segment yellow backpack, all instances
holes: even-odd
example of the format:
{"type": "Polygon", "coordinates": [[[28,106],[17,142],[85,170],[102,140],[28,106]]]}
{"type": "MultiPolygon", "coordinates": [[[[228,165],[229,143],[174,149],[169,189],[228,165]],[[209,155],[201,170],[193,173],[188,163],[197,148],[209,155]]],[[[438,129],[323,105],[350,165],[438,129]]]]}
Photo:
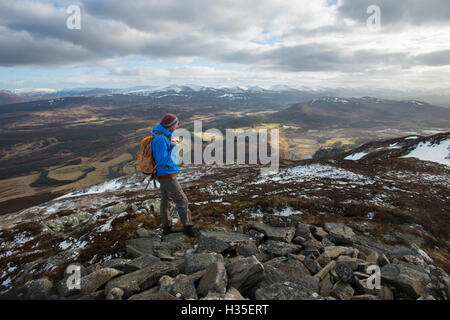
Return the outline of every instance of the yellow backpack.
{"type": "Polygon", "coordinates": [[[170,138],[164,134],[160,133],[155,135],[149,136],[141,140],[140,147],[137,153],[137,157],[139,166],[142,173],[146,175],[151,175],[151,178],[154,179],[156,178],[156,167],[157,165],[154,159],[152,151],[152,143],[154,138],[158,135],[163,135],[170,140],[170,138]]]}

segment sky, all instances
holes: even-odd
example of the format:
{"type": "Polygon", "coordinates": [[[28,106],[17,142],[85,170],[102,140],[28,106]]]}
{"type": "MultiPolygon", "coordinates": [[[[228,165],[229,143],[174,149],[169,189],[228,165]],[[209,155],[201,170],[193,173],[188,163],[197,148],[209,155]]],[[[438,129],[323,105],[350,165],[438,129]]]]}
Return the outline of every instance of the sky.
{"type": "Polygon", "coordinates": [[[37,88],[59,89],[81,87],[120,88],[144,85],[192,84],[211,87],[260,86],[265,88],[281,84],[296,88],[356,88],[450,94],[450,0],[239,0],[235,1],[217,0],[138,0],[132,1],[112,0],[60,1],[0,0],[0,89],[37,88]],[[79,7],[79,16],[74,16],[75,11],[67,11],[70,6],[79,7]],[[368,8],[375,6],[379,7],[379,16],[368,8]],[[67,24],[74,26],[79,20],[79,28],[69,28],[67,24]]]}

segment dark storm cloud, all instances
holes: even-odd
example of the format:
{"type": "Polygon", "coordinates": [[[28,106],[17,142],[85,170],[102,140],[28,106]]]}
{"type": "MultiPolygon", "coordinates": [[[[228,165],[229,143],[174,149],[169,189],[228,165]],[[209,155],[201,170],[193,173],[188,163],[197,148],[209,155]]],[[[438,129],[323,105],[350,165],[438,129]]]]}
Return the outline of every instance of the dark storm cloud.
{"type": "Polygon", "coordinates": [[[283,47],[265,52],[259,53],[254,53],[246,51],[236,52],[220,55],[220,60],[227,61],[234,63],[251,64],[257,65],[263,68],[293,72],[306,71],[336,71],[349,72],[362,71],[371,66],[384,64],[389,65],[396,64],[400,64],[407,59],[406,53],[378,53],[365,50],[360,50],[353,52],[343,52],[334,47],[321,44],[309,44],[287,47],[283,47]]]}
{"type": "Polygon", "coordinates": [[[432,66],[441,66],[450,65],[450,50],[439,50],[441,51],[436,51],[431,53],[416,55],[413,60],[415,64],[425,65],[432,66]]]}
{"type": "MultiPolygon", "coordinates": [[[[337,71],[350,72],[366,70],[384,65],[398,67],[417,65],[441,66],[450,64],[447,49],[420,55],[400,50],[379,51],[362,50],[356,47],[345,47],[313,40],[332,34],[354,34],[358,28],[343,24],[306,27],[296,24],[285,37],[298,35],[311,41],[305,45],[284,44],[282,35],[277,46],[255,47],[244,41],[243,34],[256,27],[262,30],[276,18],[278,13],[289,8],[274,5],[269,9],[257,5],[260,1],[221,1],[199,0],[194,2],[169,0],[161,1],[138,0],[134,1],[101,0],[91,1],[80,1],[82,12],[82,30],[70,30],[65,27],[68,14],[64,11],[72,2],[60,0],[57,8],[49,1],[23,1],[1,0],[0,5],[0,66],[19,66],[23,65],[56,66],[94,62],[134,55],[143,55],[155,58],[166,58],[195,57],[214,62],[236,64],[257,68],[295,72],[306,71],[337,71]],[[272,16],[271,10],[279,10],[272,16]]],[[[343,5],[337,9],[340,17],[365,21],[367,17],[366,8],[372,4],[378,4],[382,11],[382,23],[394,23],[400,21],[405,24],[436,23],[449,23],[449,0],[411,1],[360,0],[356,1],[343,0],[343,5]]]]}

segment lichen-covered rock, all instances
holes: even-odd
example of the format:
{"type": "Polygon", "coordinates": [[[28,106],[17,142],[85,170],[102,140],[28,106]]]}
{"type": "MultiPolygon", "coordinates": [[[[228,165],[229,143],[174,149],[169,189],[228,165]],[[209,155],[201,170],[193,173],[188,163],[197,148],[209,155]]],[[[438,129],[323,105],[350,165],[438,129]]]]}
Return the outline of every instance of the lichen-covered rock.
{"type": "Polygon", "coordinates": [[[255,293],[255,299],[258,300],[320,300],[321,298],[318,293],[312,291],[298,283],[288,282],[280,282],[269,285],[269,286],[257,289],[255,293]]]}
{"type": "Polygon", "coordinates": [[[126,250],[129,255],[133,258],[136,258],[145,255],[155,255],[155,250],[154,250],[158,245],[158,240],[153,238],[138,238],[134,239],[130,239],[126,241],[126,250]]]}
{"type": "Polygon", "coordinates": [[[147,267],[116,278],[108,282],[105,288],[105,295],[114,287],[121,288],[124,292],[124,299],[127,298],[135,293],[145,290],[157,284],[159,279],[164,275],[175,276],[182,271],[182,262],[161,262],[147,267]]]}
{"type": "Polygon", "coordinates": [[[198,271],[205,269],[210,265],[216,262],[223,262],[224,260],[222,255],[215,253],[193,253],[189,254],[186,254],[184,258],[184,272],[187,274],[192,274],[198,271]]]}
{"type": "Polygon", "coordinates": [[[183,274],[179,274],[169,283],[160,285],[160,291],[164,291],[178,298],[183,299],[198,299],[198,298],[195,286],[191,278],[183,274]]]}
{"type": "Polygon", "coordinates": [[[30,299],[34,300],[49,299],[52,293],[53,287],[53,283],[49,278],[45,277],[32,281],[30,284],[28,288],[27,294],[27,298],[30,299]]]}
{"type": "Polygon", "coordinates": [[[262,263],[254,256],[248,257],[242,257],[238,256],[238,257],[232,259],[227,263],[226,268],[228,275],[229,286],[236,288],[240,292],[246,293],[244,292],[257,284],[257,283],[265,278],[264,267],[262,263]]]}
{"type": "Polygon", "coordinates": [[[341,281],[345,283],[349,283],[353,282],[354,278],[353,270],[344,262],[337,262],[334,268],[334,269],[341,281]]]}
{"type": "Polygon", "coordinates": [[[224,294],[226,293],[226,291],[228,280],[227,273],[225,267],[223,263],[219,261],[210,265],[201,279],[197,288],[198,294],[202,296],[206,296],[210,292],[214,292],[224,294]]]}
{"type": "Polygon", "coordinates": [[[339,300],[350,300],[353,296],[354,294],[354,290],[350,284],[342,282],[343,281],[338,281],[333,287],[330,293],[332,297],[334,297],[339,300]]]}
{"type": "Polygon", "coordinates": [[[249,235],[223,230],[212,230],[214,231],[202,232],[198,242],[197,252],[207,251],[220,253],[228,249],[235,248],[239,245],[243,243],[250,242],[255,242],[249,235]]]}
{"type": "Polygon", "coordinates": [[[327,238],[332,242],[338,245],[351,245],[355,240],[355,234],[351,228],[341,223],[326,223],[324,224],[324,228],[328,233],[327,238]]]}
{"type": "Polygon", "coordinates": [[[112,288],[106,296],[105,300],[122,300],[124,293],[124,291],[120,288],[112,288]]]}
{"type": "Polygon", "coordinates": [[[288,254],[292,254],[299,253],[302,249],[302,247],[294,244],[290,244],[282,242],[270,240],[267,240],[266,242],[262,244],[259,248],[265,252],[270,254],[274,256],[287,256],[288,254]]]}
{"type": "Polygon", "coordinates": [[[85,295],[92,293],[98,290],[102,286],[110,280],[115,277],[124,273],[116,269],[110,268],[104,268],[99,270],[95,271],[84,277],[82,277],[80,281],[81,293],[85,295]]]}
{"type": "Polygon", "coordinates": [[[292,227],[273,227],[269,225],[263,223],[257,222],[252,222],[248,227],[256,230],[263,233],[268,240],[281,241],[288,243],[290,243],[294,237],[295,233],[295,227],[291,226],[292,227]]]}
{"type": "Polygon", "coordinates": [[[404,263],[396,265],[391,264],[383,266],[381,269],[381,281],[393,286],[399,290],[406,292],[410,297],[416,299],[422,296],[428,296],[430,293],[426,286],[431,282],[431,280],[428,274],[422,269],[422,271],[420,267],[404,263]]]}

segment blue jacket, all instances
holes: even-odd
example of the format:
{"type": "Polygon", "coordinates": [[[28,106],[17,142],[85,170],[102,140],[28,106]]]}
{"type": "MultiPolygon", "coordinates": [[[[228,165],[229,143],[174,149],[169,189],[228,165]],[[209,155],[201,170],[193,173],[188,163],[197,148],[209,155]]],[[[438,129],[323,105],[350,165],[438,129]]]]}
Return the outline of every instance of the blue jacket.
{"type": "MultiPolygon", "coordinates": [[[[171,149],[171,141],[163,135],[157,135],[153,140],[152,144],[152,148],[153,156],[157,165],[156,170],[156,176],[162,176],[180,172],[178,165],[178,146],[174,145],[171,149]]],[[[163,133],[164,134],[171,138],[173,133],[167,130],[159,123],[152,131],[153,134],[163,133]]]]}

